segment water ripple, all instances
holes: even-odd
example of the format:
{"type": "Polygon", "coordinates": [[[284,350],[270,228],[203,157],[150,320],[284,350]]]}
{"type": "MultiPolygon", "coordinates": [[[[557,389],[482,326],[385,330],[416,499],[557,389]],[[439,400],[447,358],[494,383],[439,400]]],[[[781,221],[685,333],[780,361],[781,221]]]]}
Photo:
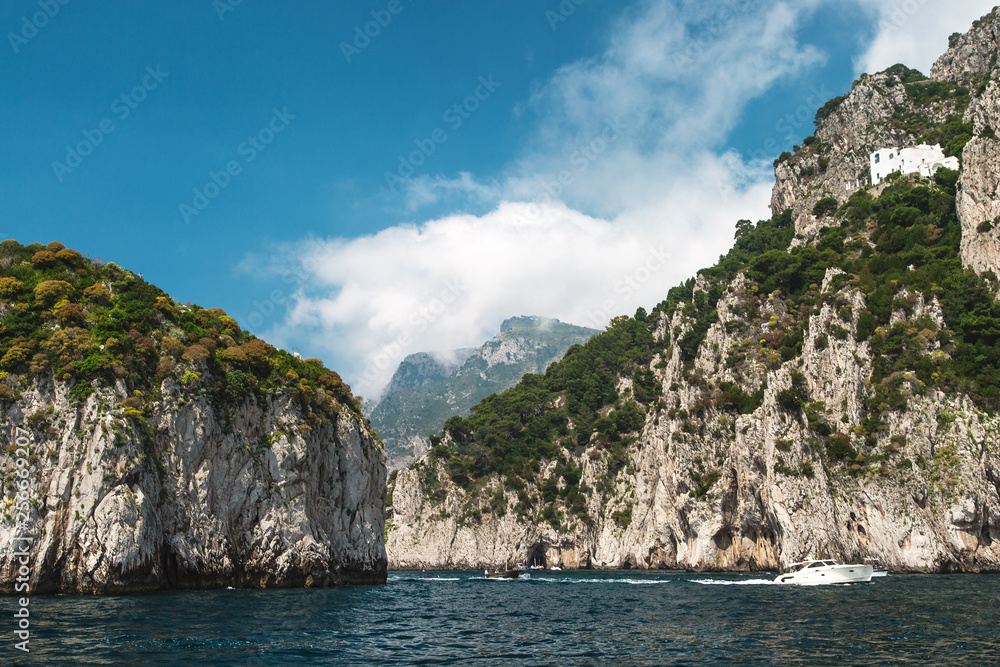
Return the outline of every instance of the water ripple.
{"type": "Polygon", "coordinates": [[[776,586],[760,575],[714,575],[636,572],[551,572],[513,581],[486,580],[480,573],[392,573],[386,586],[298,590],[179,592],[144,596],[92,597],[57,596],[32,598],[32,661],[13,664],[248,665],[411,665],[432,664],[521,666],[526,665],[802,664],[815,665],[868,664],[995,664],[1000,651],[1000,576],[988,575],[891,576],[865,585],[811,588],[776,586]]]}

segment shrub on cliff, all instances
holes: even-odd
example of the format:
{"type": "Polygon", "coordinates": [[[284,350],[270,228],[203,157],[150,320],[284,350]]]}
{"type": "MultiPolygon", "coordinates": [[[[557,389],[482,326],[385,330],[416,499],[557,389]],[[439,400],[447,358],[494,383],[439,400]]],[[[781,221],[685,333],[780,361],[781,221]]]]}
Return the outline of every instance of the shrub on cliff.
{"type": "Polygon", "coordinates": [[[288,391],[313,410],[330,414],[344,406],[360,416],[360,408],[347,386],[318,360],[302,361],[245,333],[222,309],[204,309],[197,306],[179,306],[162,291],[115,264],[92,261],[57,242],[24,246],[11,239],[0,243],[0,299],[7,301],[0,330],[0,369],[16,375],[54,375],[57,380],[72,382],[71,398],[82,401],[97,387],[124,381],[129,389],[142,389],[146,397],[155,397],[161,381],[173,375],[175,361],[198,364],[198,372],[190,371],[225,415],[231,406],[259,393],[288,391]],[[292,389],[285,380],[290,371],[298,377],[292,389]],[[219,358],[235,348],[233,364],[219,358]],[[251,383],[242,373],[248,373],[254,379],[251,383]]]}
{"type": "Polygon", "coordinates": [[[12,277],[4,277],[0,279],[0,298],[5,299],[12,299],[18,296],[24,289],[24,283],[17,279],[12,277]]]}
{"type": "Polygon", "coordinates": [[[819,218],[825,217],[827,214],[831,213],[837,209],[839,205],[838,201],[832,197],[825,197],[818,200],[815,204],[812,210],[813,215],[819,218]]]}
{"type": "Polygon", "coordinates": [[[40,283],[34,288],[33,292],[36,300],[44,306],[51,306],[59,299],[69,294],[73,288],[68,282],[61,280],[48,280],[40,283]]]}

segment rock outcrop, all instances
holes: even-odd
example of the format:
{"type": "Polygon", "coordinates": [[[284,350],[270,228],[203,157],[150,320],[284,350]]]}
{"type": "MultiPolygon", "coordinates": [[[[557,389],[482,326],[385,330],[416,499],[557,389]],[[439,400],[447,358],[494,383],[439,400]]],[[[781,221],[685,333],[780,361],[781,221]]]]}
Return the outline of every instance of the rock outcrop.
{"type": "MultiPolygon", "coordinates": [[[[676,568],[726,570],[774,570],[811,552],[851,560],[874,556],[898,571],[1000,571],[1000,421],[961,397],[910,391],[908,409],[893,414],[878,439],[886,443],[875,470],[829,463],[815,434],[816,424],[858,423],[862,417],[863,387],[872,370],[872,352],[852,338],[866,301],[858,288],[832,286],[832,270],[820,290],[827,305],[809,318],[800,362],[775,368],[774,361],[760,356],[756,389],[763,389],[763,404],[750,414],[701,421],[692,415],[713,396],[689,382],[676,344],[668,357],[651,362],[665,390],[661,409],[649,413],[623,473],[609,475],[607,459],[594,447],[577,456],[565,449],[560,454],[582,469],[582,486],[602,490],[589,496],[585,519],[568,518],[557,528],[548,523],[519,520],[513,513],[490,514],[486,502],[499,491],[509,507],[517,503],[517,494],[496,481],[476,492],[481,504],[449,480],[442,461],[399,472],[392,494],[387,549],[391,568],[482,568],[504,562],[543,562],[565,568],[676,568]],[[811,399],[802,412],[781,407],[778,394],[797,383],[811,399]],[[482,509],[478,516],[469,516],[469,503],[482,509]],[[846,332],[842,339],[827,333],[841,329],[846,332]]],[[[761,299],[745,289],[741,275],[719,304],[720,322],[711,327],[694,366],[720,382],[738,380],[726,367],[726,353],[743,348],[754,354],[752,342],[794,315],[780,298],[761,299]],[[764,323],[755,332],[737,324],[748,303],[759,309],[764,323]]],[[[922,317],[940,321],[940,307],[918,301],[911,314],[896,313],[894,319],[911,325],[922,317]]],[[[680,311],[672,322],[662,322],[659,334],[673,341],[686,330],[680,311]]]]}
{"type": "Polygon", "coordinates": [[[933,65],[930,74],[931,78],[940,81],[949,81],[962,84],[973,88],[983,83],[984,77],[988,79],[1000,77],[1000,66],[997,62],[997,55],[1000,51],[1000,25],[996,22],[998,11],[995,9],[974,23],[970,30],[964,34],[953,35],[949,43],[949,48],[933,65]]]}
{"type": "Polygon", "coordinates": [[[318,359],[306,359],[272,346],[245,331],[222,310],[178,303],[139,276],[112,263],[89,259],[58,242],[26,245],[11,239],[0,242],[0,517],[0,551],[29,553],[0,561],[0,593],[23,592],[26,583],[32,593],[115,593],[180,588],[304,586],[385,582],[384,517],[386,473],[382,448],[349,387],[318,359]]]}
{"type": "MultiPolygon", "coordinates": [[[[249,399],[231,414],[222,414],[203,393],[168,379],[146,418],[126,412],[124,385],[92,394],[82,406],[71,403],[66,382],[38,382],[4,410],[3,455],[7,512],[0,524],[0,548],[7,554],[15,535],[32,539],[32,593],[116,593],[182,588],[323,586],[342,583],[380,583],[386,579],[386,557],[383,543],[385,471],[380,447],[356,414],[344,409],[336,420],[308,421],[289,396],[276,396],[263,403],[249,399]],[[29,433],[30,513],[24,526],[14,525],[15,425],[29,433]]],[[[18,564],[10,558],[0,564],[0,592],[12,593],[18,564]]]]}
{"type": "MultiPolygon", "coordinates": [[[[1000,274],[1000,141],[1000,97],[998,83],[996,9],[953,43],[934,67],[931,80],[902,66],[858,79],[849,95],[822,108],[816,134],[777,163],[772,212],[792,211],[796,245],[819,258],[824,248],[854,262],[878,255],[881,265],[867,264],[867,277],[831,268],[800,283],[793,299],[779,291],[757,293],[769,272],[793,271],[771,256],[757,268],[758,283],[739,273],[724,285],[714,285],[703,274],[675,308],[660,311],[655,337],[662,345],[640,372],[653,372],[659,399],[644,399],[642,426],[622,435],[624,461],[601,433],[576,432],[570,419],[555,452],[501,475],[486,476],[473,484],[456,484],[454,471],[463,472],[462,445],[445,432],[442,456],[426,455],[391,482],[387,545],[390,568],[483,568],[508,561],[574,567],[769,570],[812,554],[848,560],[876,558],[898,571],[1000,571],[1000,418],[964,393],[962,378],[938,382],[957,350],[945,313],[934,287],[917,294],[904,287],[920,269],[895,251],[872,207],[902,206],[892,197],[954,197],[962,230],[960,255],[963,265],[1000,274]],[[958,194],[949,180],[899,183],[886,202],[874,201],[891,183],[868,187],[869,154],[880,147],[910,145],[935,130],[960,151],[968,123],[975,125],[963,153],[958,194]],[[863,194],[831,220],[812,213],[817,201],[830,197],[841,207],[859,188],[863,194]],[[723,291],[703,340],[693,349],[703,312],[711,289],[723,291]],[[876,271],[895,271],[885,285],[872,278],[876,271]],[[893,366],[904,348],[913,361],[893,366]],[[924,383],[913,369],[922,363],[924,383]]],[[[936,245],[944,227],[958,231],[953,208],[896,211],[907,227],[887,228],[901,240],[918,228],[923,249],[936,245]]],[[[620,406],[635,400],[634,373],[620,376],[613,399],[598,411],[608,421],[620,406]]],[[[956,233],[949,247],[913,254],[915,263],[932,261],[931,252],[958,257],[956,233]]],[[[996,325],[993,311],[967,320],[970,328],[996,325]]],[[[989,363],[985,339],[978,339],[983,351],[974,364],[989,363]]],[[[545,410],[561,410],[562,394],[545,410]]]]}

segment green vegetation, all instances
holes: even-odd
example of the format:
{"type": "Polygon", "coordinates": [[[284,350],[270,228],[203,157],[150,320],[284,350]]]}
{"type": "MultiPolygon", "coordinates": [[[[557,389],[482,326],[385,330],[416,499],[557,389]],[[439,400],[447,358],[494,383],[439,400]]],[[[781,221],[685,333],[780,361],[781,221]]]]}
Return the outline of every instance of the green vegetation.
{"type": "Polygon", "coordinates": [[[817,201],[813,208],[813,213],[816,217],[821,218],[837,209],[839,205],[838,201],[832,197],[824,197],[817,201]]]}
{"type": "MultiPolygon", "coordinates": [[[[771,369],[796,358],[802,351],[804,329],[809,315],[830,303],[839,319],[814,338],[816,350],[850,339],[870,341],[876,361],[864,419],[854,432],[869,435],[879,430],[884,411],[905,408],[907,397],[931,387],[969,394],[984,411],[1000,410],[1000,310],[985,279],[962,269],[959,254],[961,230],[955,209],[957,172],[941,169],[932,181],[902,178],[889,185],[877,200],[861,189],[842,206],[823,205],[829,223],[812,242],[789,249],[793,231],[789,211],[759,223],[738,222],[734,247],[713,267],[674,289],[650,314],[640,309],[633,318],[617,317],[603,334],[573,348],[543,375],[526,376],[519,386],[481,401],[467,418],[453,417],[444,424],[453,445],[437,444],[433,456],[444,461],[451,479],[469,490],[494,473],[522,486],[531,479],[543,489],[542,506],[556,507],[558,475],[541,480],[539,471],[552,459],[565,466],[567,454],[578,455],[585,449],[607,461],[608,476],[615,476],[627,464],[627,453],[651,408],[665,411],[684,426],[675,438],[691,433],[703,434],[707,411],[750,413],[762,405],[763,387],[752,395],[731,381],[716,387],[694,373],[684,376],[689,384],[702,384],[702,392],[692,414],[663,405],[651,360],[674,343],[690,372],[710,326],[719,320],[717,304],[726,287],[741,270],[750,284],[743,297],[743,320],[728,324],[738,328],[763,322],[760,310],[765,301],[774,313],[758,343],[730,352],[726,364],[738,372],[750,354],[771,369]],[[888,326],[894,310],[911,316],[919,299],[937,300],[944,308],[945,328],[938,328],[929,317],[888,326]],[[663,316],[668,322],[680,308],[687,323],[657,341],[652,334],[663,316]],[[860,290],[867,306],[857,313],[839,290],[860,290]],[[825,294],[818,287],[830,267],[842,270],[825,294]],[[632,378],[632,392],[617,390],[622,378],[632,378]],[[937,346],[944,354],[930,354],[937,346]]],[[[856,472],[867,464],[848,435],[838,432],[821,403],[810,403],[801,374],[793,373],[793,386],[777,393],[778,407],[805,420],[819,450],[856,472]]],[[[698,472],[693,493],[699,498],[717,481],[710,469],[698,472]]],[[[523,490],[520,511],[526,513],[534,500],[523,490]]],[[[804,465],[788,474],[813,475],[812,466],[804,465]]]]}
{"type": "Polygon", "coordinates": [[[814,122],[817,127],[837,109],[846,99],[848,95],[842,95],[833,98],[825,103],[816,113],[814,122]]]}
{"type": "Polygon", "coordinates": [[[293,395],[316,423],[344,407],[360,415],[360,407],[338,375],[314,359],[303,361],[250,335],[222,310],[177,304],[159,289],[113,263],[101,264],[57,243],[23,245],[11,239],[0,243],[0,294],[3,315],[0,330],[0,400],[11,401],[36,378],[51,378],[71,385],[70,398],[81,403],[99,387],[109,387],[123,381],[131,396],[124,408],[137,430],[143,430],[145,411],[159,396],[161,382],[168,377],[209,397],[224,419],[247,399],[265,400],[277,393],[293,395]]]}

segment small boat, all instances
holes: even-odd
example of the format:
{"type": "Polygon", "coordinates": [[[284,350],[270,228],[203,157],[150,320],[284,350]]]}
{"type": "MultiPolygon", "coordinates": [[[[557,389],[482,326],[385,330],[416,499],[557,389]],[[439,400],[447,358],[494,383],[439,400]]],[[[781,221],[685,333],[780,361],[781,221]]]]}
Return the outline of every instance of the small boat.
{"type": "Polygon", "coordinates": [[[497,570],[495,571],[485,570],[484,574],[488,578],[499,578],[516,579],[520,576],[521,572],[519,569],[509,569],[507,570],[497,570]]]}
{"type": "Polygon", "coordinates": [[[554,565],[549,568],[550,571],[561,571],[562,568],[554,565]]]}
{"type": "Polygon", "coordinates": [[[867,558],[865,563],[870,563],[873,569],[872,577],[884,577],[888,575],[888,569],[884,566],[879,563],[876,559],[871,558],[867,558]]]}
{"type": "Polygon", "coordinates": [[[780,584],[814,585],[860,583],[869,582],[873,575],[873,565],[841,564],[833,560],[817,560],[809,559],[804,561],[790,564],[789,568],[794,570],[780,575],[773,581],[780,584]]]}

